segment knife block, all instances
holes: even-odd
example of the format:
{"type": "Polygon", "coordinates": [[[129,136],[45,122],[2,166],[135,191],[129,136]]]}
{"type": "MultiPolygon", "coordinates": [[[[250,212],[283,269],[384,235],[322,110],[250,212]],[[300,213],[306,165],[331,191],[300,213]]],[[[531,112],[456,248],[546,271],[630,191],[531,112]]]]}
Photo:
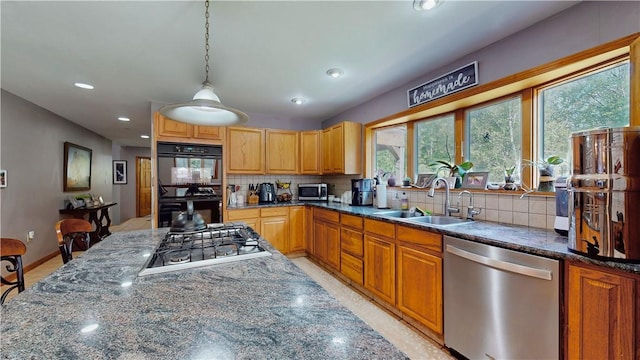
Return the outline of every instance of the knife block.
{"type": "Polygon", "coordinates": [[[248,198],[247,202],[251,205],[260,203],[259,202],[259,198],[258,195],[254,192],[250,192],[248,198]]]}

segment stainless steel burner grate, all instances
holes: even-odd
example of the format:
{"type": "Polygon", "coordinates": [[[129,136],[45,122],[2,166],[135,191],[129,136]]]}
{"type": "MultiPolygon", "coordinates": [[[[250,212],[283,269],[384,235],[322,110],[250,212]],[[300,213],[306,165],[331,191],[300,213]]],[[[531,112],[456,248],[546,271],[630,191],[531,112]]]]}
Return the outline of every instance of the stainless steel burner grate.
{"type": "Polygon", "coordinates": [[[210,265],[220,263],[272,255],[260,245],[258,240],[259,236],[254,230],[242,223],[224,223],[222,224],[209,224],[205,230],[186,232],[168,232],[158,246],[145,267],[139,274],[140,276],[183,269],[210,265]]]}

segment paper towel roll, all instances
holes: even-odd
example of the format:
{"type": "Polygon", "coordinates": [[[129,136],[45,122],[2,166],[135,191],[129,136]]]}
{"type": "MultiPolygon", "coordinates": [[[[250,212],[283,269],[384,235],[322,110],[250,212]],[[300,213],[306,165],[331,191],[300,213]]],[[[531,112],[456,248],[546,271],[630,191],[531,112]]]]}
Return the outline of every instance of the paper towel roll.
{"type": "Polygon", "coordinates": [[[387,192],[386,185],[380,184],[379,183],[376,187],[376,191],[377,205],[378,208],[387,208],[387,192]]]}

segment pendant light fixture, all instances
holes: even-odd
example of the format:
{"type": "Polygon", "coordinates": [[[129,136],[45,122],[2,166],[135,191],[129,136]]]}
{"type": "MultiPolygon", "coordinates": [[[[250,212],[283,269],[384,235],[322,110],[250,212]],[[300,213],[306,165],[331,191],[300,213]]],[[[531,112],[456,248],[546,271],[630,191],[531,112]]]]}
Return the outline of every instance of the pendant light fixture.
{"type": "Polygon", "coordinates": [[[240,111],[223,105],[220,101],[219,97],[213,92],[213,88],[208,79],[209,69],[209,0],[205,0],[205,66],[206,76],[201,89],[194,95],[193,100],[187,103],[167,105],[160,108],[159,112],[166,117],[181,122],[195,125],[220,126],[236,125],[248,122],[248,115],[240,111]]]}

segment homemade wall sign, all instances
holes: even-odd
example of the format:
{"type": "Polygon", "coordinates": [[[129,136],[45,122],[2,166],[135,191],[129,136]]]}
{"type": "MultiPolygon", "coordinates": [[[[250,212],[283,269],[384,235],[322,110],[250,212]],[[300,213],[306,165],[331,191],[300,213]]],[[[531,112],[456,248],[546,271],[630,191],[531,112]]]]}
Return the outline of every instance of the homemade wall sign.
{"type": "Polygon", "coordinates": [[[436,99],[467,88],[478,84],[478,62],[474,62],[448,73],[407,91],[408,97],[408,107],[410,108],[436,99]]]}
{"type": "Polygon", "coordinates": [[[64,142],[64,176],[63,187],[65,192],[73,191],[90,190],[91,184],[91,164],[92,150],[69,142],[64,142]]]}

